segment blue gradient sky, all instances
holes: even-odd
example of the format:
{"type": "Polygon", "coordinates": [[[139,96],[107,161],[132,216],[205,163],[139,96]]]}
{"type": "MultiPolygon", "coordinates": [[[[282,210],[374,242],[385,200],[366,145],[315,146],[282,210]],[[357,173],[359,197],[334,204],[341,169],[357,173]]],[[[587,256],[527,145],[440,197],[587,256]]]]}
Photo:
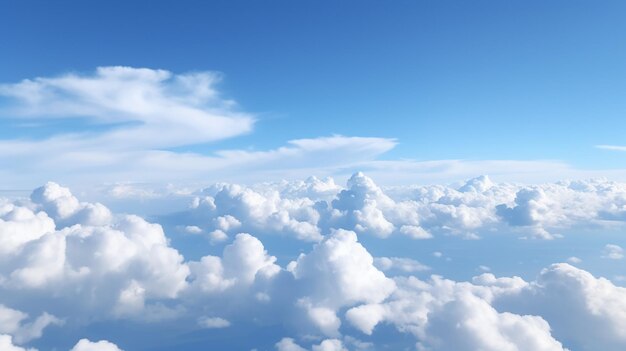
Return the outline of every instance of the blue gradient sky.
{"type": "MultiPolygon", "coordinates": [[[[377,1],[183,1],[111,1],[101,2],[69,1],[3,1],[0,5],[0,82],[9,83],[39,76],[54,76],[69,72],[91,72],[97,66],[118,65],[166,69],[175,72],[215,70],[224,74],[219,88],[224,95],[237,101],[242,109],[259,118],[253,133],[220,142],[182,149],[203,152],[226,148],[268,149],[282,146],[287,140],[335,134],[396,138],[400,145],[384,155],[383,159],[557,159],[582,168],[623,168],[624,153],[593,148],[596,144],[624,145],[626,94],[626,24],[623,20],[626,9],[624,1],[469,1],[396,1],[392,3],[377,1]]],[[[72,120],[55,122],[39,128],[22,128],[6,119],[0,119],[0,138],[40,137],[80,129],[82,124],[72,120]]]]}

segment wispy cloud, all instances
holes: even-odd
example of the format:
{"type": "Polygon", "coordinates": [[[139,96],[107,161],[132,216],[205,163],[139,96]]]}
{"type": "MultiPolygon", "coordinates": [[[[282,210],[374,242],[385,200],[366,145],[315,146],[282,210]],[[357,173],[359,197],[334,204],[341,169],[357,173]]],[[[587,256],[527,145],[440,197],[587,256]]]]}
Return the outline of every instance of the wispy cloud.
{"type": "Polygon", "coordinates": [[[203,153],[173,151],[175,148],[218,141],[251,132],[256,119],[251,114],[239,111],[234,101],[223,98],[215,87],[221,76],[212,72],[176,74],[163,70],[123,67],[100,67],[91,75],[69,74],[51,78],[37,78],[13,84],[0,84],[0,95],[5,97],[5,104],[0,106],[0,118],[41,123],[43,130],[51,120],[62,119],[86,120],[88,124],[74,123],[71,128],[58,131],[41,139],[16,138],[0,140],[0,161],[13,166],[2,175],[3,180],[15,184],[31,185],[51,179],[74,183],[79,179],[95,182],[131,180],[164,182],[178,180],[218,179],[249,174],[251,169],[259,172],[344,166],[372,160],[396,146],[396,141],[388,138],[335,136],[292,140],[281,147],[269,150],[221,150],[217,147],[203,153]]]}
{"type": "Polygon", "coordinates": [[[215,88],[220,75],[210,72],[177,75],[168,71],[143,68],[117,67],[99,67],[93,75],[68,74],[61,77],[28,79],[18,83],[0,85],[0,95],[8,98],[8,106],[3,107],[3,115],[21,119],[86,119],[91,122],[112,127],[100,132],[77,130],[67,131],[44,141],[47,146],[71,147],[82,150],[96,150],[101,149],[118,150],[164,148],[207,142],[228,138],[251,131],[254,121],[251,115],[237,111],[233,101],[222,98],[215,88]]]}
{"type": "Polygon", "coordinates": [[[626,146],[616,145],[596,145],[595,147],[599,149],[609,150],[614,151],[625,151],[626,153],[626,146]]]}

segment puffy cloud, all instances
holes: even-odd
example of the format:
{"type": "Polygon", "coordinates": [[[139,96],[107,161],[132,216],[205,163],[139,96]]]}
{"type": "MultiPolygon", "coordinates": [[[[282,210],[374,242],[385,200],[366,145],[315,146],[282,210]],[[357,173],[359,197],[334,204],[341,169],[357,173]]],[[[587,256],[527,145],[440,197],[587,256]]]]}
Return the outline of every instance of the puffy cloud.
{"type": "Polygon", "coordinates": [[[499,313],[486,301],[468,292],[463,292],[451,301],[429,313],[425,334],[418,348],[425,350],[446,350],[471,351],[475,350],[494,351],[561,351],[565,350],[560,342],[554,339],[550,333],[550,327],[547,322],[540,317],[534,316],[522,316],[510,313],[499,313]]]}
{"type": "Polygon", "coordinates": [[[11,335],[13,340],[19,344],[22,344],[41,337],[44,329],[51,325],[62,325],[63,321],[45,312],[33,321],[28,323],[23,322],[29,317],[26,313],[10,308],[0,304],[0,334],[4,334],[11,335]]]}
{"type": "Polygon", "coordinates": [[[261,193],[248,188],[237,185],[218,185],[213,188],[204,190],[215,195],[195,198],[192,204],[192,208],[184,219],[187,226],[192,225],[211,233],[210,236],[212,240],[223,240],[227,235],[235,230],[240,231],[269,231],[282,232],[296,237],[303,240],[316,241],[321,238],[320,230],[316,224],[319,219],[319,215],[313,207],[313,202],[307,198],[297,199],[283,199],[277,191],[268,191],[261,193]]]}
{"type": "MultiPolygon", "coordinates": [[[[53,183],[33,191],[31,207],[43,211],[36,213],[13,206],[11,225],[21,225],[26,220],[39,221],[39,233],[24,236],[21,232],[3,231],[0,236],[3,242],[19,243],[19,249],[2,257],[0,293],[14,295],[14,300],[22,306],[28,306],[30,300],[45,301],[54,298],[57,313],[79,313],[86,317],[92,313],[101,318],[110,314],[118,316],[148,316],[146,302],[150,300],[175,298],[187,285],[186,281],[189,271],[180,254],[171,247],[160,225],[148,223],[140,217],[129,215],[112,216],[109,210],[101,205],[80,202],[65,188],[53,183]],[[59,222],[60,229],[55,230],[55,224],[50,217],[59,222]]],[[[37,336],[45,325],[57,322],[53,317],[44,315],[32,325],[31,338],[37,336]]]]}
{"type": "Polygon", "coordinates": [[[623,258],[624,256],[624,251],[620,246],[612,244],[607,244],[604,249],[603,257],[606,258],[615,260],[619,260],[623,258]]]}
{"type": "Polygon", "coordinates": [[[433,276],[430,281],[422,281],[413,277],[395,278],[398,289],[387,299],[381,303],[365,304],[348,309],[345,319],[364,334],[372,334],[379,323],[391,323],[400,331],[412,333],[416,338],[420,349],[427,350],[589,350],[622,350],[626,343],[623,332],[626,321],[626,288],[618,287],[605,278],[597,278],[583,270],[563,263],[554,265],[542,271],[536,281],[528,283],[520,278],[496,278],[491,272],[475,277],[471,282],[456,282],[433,276]]]}
{"type": "Polygon", "coordinates": [[[77,198],[73,196],[68,188],[63,187],[56,183],[48,182],[47,184],[34,190],[31,195],[32,202],[36,204],[47,214],[54,219],[57,225],[66,226],[76,224],[96,226],[102,226],[110,223],[112,215],[108,208],[101,204],[97,203],[81,203],[77,198]]]}
{"type": "Polygon", "coordinates": [[[582,262],[582,259],[579,258],[575,256],[573,256],[568,258],[567,257],[567,262],[574,264],[577,264],[582,262]]]}
{"type": "Polygon", "coordinates": [[[9,335],[4,334],[0,334],[0,349],[4,351],[38,351],[34,348],[30,348],[26,349],[15,345],[13,343],[12,337],[9,335]]]}
{"type": "Polygon", "coordinates": [[[363,302],[375,303],[384,300],[395,288],[395,284],[373,265],[374,259],[364,247],[358,242],[356,233],[343,230],[336,230],[323,241],[315,246],[312,252],[301,256],[288,267],[295,278],[303,284],[307,284],[310,299],[316,304],[332,307],[338,307],[363,302]]]}
{"type": "Polygon", "coordinates": [[[374,259],[369,253],[358,241],[355,232],[341,230],[336,230],[319,244],[308,254],[301,254],[299,258],[289,264],[288,269],[293,275],[300,290],[306,295],[299,299],[297,305],[304,309],[308,318],[313,325],[325,335],[336,336],[341,323],[336,313],[339,308],[360,303],[374,303],[382,301],[395,289],[395,284],[373,265],[374,259]]]}
{"type": "MultiPolygon", "coordinates": [[[[220,184],[197,193],[193,210],[177,215],[182,227],[201,234],[222,230],[228,242],[220,256],[206,255],[196,261],[186,260],[171,244],[162,227],[137,216],[111,213],[105,206],[79,201],[69,190],[51,182],[35,190],[29,200],[5,201],[0,205],[0,241],[11,247],[0,259],[0,334],[7,335],[1,342],[16,347],[41,336],[45,327],[60,324],[62,320],[73,326],[120,319],[167,322],[198,329],[225,328],[233,332],[242,325],[282,325],[314,350],[342,350],[346,348],[377,348],[377,327],[383,323],[411,336],[422,350],[596,350],[622,350],[626,342],[621,331],[626,329],[626,289],[566,264],[554,265],[543,271],[536,280],[528,282],[518,277],[499,277],[487,272],[463,283],[433,275],[425,281],[410,275],[428,268],[412,258],[372,257],[358,235],[380,236],[381,227],[370,232],[383,219],[394,227],[387,237],[401,234],[404,226],[423,228],[434,235],[513,227],[564,228],[589,219],[603,226],[607,220],[602,209],[619,203],[622,195],[619,184],[604,181],[568,182],[532,187],[494,183],[484,176],[457,187],[425,186],[384,189],[358,172],[351,178],[346,189],[338,189],[333,182],[313,179],[296,183],[283,182],[246,187],[220,184]],[[320,236],[304,251],[283,268],[262,243],[263,235],[273,235],[271,228],[304,240],[288,228],[291,221],[311,224],[320,236]],[[373,345],[351,341],[343,334],[356,331],[369,335],[373,345]],[[565,204],[562,199],[591,198],[588,204],[565,204]],[[525,222],[511,222],[509,215],[532,219],[525,222]],[[498,214],[498,204],[507,204],[503,208],[508,215],[498,214]],[[363,218],[367,206],[377,209],[363,218]]],[[[275,344],[278,350],[303,350],[293,339],[284,339],[275,344]]],[[[83,348],[98,345],[85,340],[83,348]]]]}
{"type": "Polygon", "coordinates": [[[529,316],[497,311],[490,303],[497,294],[513,294],[527,285],[518,278],[496,278],[488,273],[477,278],[474,285],[467,283],[458,283],[434,277],[432,282],[423,282],[411,277],[398,281],[400,288],[389,301],[382,304],[363,305],[350,309],[345,318],[358,329],[367,334],[372,334],[375,326],[384,321],[394,324],[401,331],[410,332],[415,335],[418,341],[418,349],[425,350],[565,350],[560,342],[551,335],[549,324],[539,316],[529,316]]]}
{"type": "Polygon", "coordinates": [[[379,304],[367,304],[352,308],[346,312],[346,318],[351,324],[364,333],[368,335],[371,335],[375,326],[385,318],[386,310],[384,306],[379,304]]]}
{"type": "Polygon", "coordinates": [[[325,339],[327,340],[323,340],[320,344],[312,346],[312,351],[347,351],[347,350],[343,345],[342,341],[337,339],[325,339]]]}
{"type": "Polygon", "coordinates": [[[222,318],[216,317],[203,317],[198,320],[198,324],[202,327],[210,329],[221,328],[225,328],[230,326],[232,324],[227,320],[222,318]]]}
{"type": "Polygon", "coordinates": [[[93,342],[87,339],[82,339],[69,351],[123,351],[116,345],[108,341],[104,340],[93,342]]]}
{"type": "Polygon", "coordinates": [[[626,345],[626,336],[623,331],[626,326],[626,288],[618,287],[605,278],[597,278],[588,272],[574,267],[568,264],[563,263],[554,265],[542,271],[536,282],[527,286],[517,294],[498,297],[495,304],[517,312],[538,314],[548,321],[553,330],[553,334],[574,350],[622,350],[626,345]]]}
{"type": "Polygon", "coordinates": [[[270,277],[278,273],[280,267],[275,264],[276,258],[268,254],[263,245],[258,239],[248,234],[243,233],[237,235],[233,243],[225,247],[222,258],[214,256],[205,256],[198,262],[190,262],[189,265],[191,269],[193,282],[193,287],[197,288],[206,293],[218,293],[233,287],[246,288],[253,284],[255,280],[259,276],[270,277]]]}
{"type": "Polygon", "coordinates": [[[4,255],[10,255],[19,250],[27,243],[40,238],[46,234],[55,231],[55,223],[44,211],[36,212],[26,207],[8,203],[0,206],[0,252],[4,255]]]}
{"type": "Polygon", "coordinates": [[[181,227],[195,226],[210,234],[213,241],[224,240],[230,232],[241,231],[278,233],[304,240],[317,241],[332,229],[346,229],[361,234],[384,238],[394,235],[404,235],[416,239],[430,239],[437,235],[455,235],[468,239],[476,239],[488,233],[506,230],[522,237],[550,239],[562,236],[561,232],[576,227],[609,227],[622,224],[626,219],[626,185],[604,180],[572,181],[530,186],[492,182],[486,175],[474,178],[457,187],[437,185],[381,188],[370,178],[361,173],[355,173],[349,178],[346,189],[336,188],[331,181],[322,187],[318,179],[309,179],[303,182],[264,183],[248,187],[230,184],[220,184],[204,189],[195,199],[190,210],[176,219],[181,227]],[[318,185],[324,190],[319,192],[306,190],[318,185]]]}
{"type": "Polygon", "coordinates": [[[291,338],[282,338],[275,346],[277,350],[278,351],[306,351],[306,349],[302,347],[295,343],[295,340],[291,338]]]}

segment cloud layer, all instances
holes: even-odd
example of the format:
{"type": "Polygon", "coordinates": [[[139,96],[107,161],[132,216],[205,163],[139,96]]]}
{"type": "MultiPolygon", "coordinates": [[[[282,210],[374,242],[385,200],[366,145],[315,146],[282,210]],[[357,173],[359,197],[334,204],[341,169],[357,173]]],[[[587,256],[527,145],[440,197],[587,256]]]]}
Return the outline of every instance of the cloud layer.
{"type": "MultiPolygon", "coordinates": [[[[475,177],[456,187],[439,185],[425,186],[380,187],[370,178],[361,173],[355,173],[348,181],[345,188],[340,187],[330,178],[323,180],[310,178],[303,182],[288,182],[249,186],[218,184],[196,193],[189,210],[174,219],[191,234],[205,234],[217,241],[224,240],[231,233],[242,231],[273,233],[308,241],[318,241],[333,228],[351,230],[359,234],[382,238],[401,236],[422,240],[444,235],[454,235],[468,239],[476,239],[494,232],[503,231],[511,232],[519,237],[549,239],[557,238],[574,229],[595,228],[613,228],[626,222],[626,184],[604,180],[568,181],[536,185],[494,183],[486,176],[475,177]]],[[[620,253],[621,247],[607,246],[607,255],[616,258],[620,253]]]]}
{"type": "MultiPolygon", "coordinates": [[[[330,180],[309,179],[303,182],[250,186],[220,185],[200,191],[191,211],[176,216],[194,229],[189,236],[224,232],[224,245],[219,252],[190,261],[173,245],[161,226],[134,215],[115,213],[102,204],[82,202],[66,188],[52,182],[34,190],[28,200],[4,201],[0,207],[0,238],[4,252],[0,257],[0,345],[7,350],[29,350],[32,343],[59,328],[82,329],[96,323],[123,322],[150,329],[155,324],[184,326],[189,331],[227,330],[238,334],[269,325],[278,326],[284,335],[268,342],[277,350],[366,350],[389,346],[381,333],[403,334],[408,346],[418,350],[550,350],[622,350],[626,344],[622,331],[626,328],[626,289],[567,263],[551,264],[531,280],[484,273],[467,282],[426,274],[430,268],[409,257],[374,257],[360,238],[388,241],[401,236],[421,240],[446,234],[458,235],[459,243],[487,227],[523,227],[524,236],[554,237],[551,230],[586,223],[622,220],[623,185],[604,181],[568,182],[530,187],[492,182],[486,177],[475,178],[456,188],[436,186],[383,189],[364,175],[357,172],[343,189],[330,180]],[[312,243],[288,264],[281,265],[261,241],[279,233],[312,243]]],[[[95,341],[75,339],[71,351],[94,350],[118,351],[129,340],[95,341]]],[[[611,243],[602,254],[613,260],[622,252],[611,243]]]]}

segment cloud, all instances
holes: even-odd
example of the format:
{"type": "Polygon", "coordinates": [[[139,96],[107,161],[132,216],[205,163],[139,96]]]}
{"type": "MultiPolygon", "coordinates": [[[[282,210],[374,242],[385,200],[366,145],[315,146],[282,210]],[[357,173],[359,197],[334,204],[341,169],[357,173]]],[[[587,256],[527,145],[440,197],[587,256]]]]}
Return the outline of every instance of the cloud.
{"type": "Polygon", "coordinates": [[[9,335],[4,334],[0,334],[0,348],[4,351],[35,351],[37,350],[33,348],[29,348],[27,349],[14,345],[13,342],[12,337],[9,335]]]}
{"type": "Polygon", "coordinates": [[[392,270],[398,271],[406,273],[413,273],[430,270],[430,268],[426,266],[415,260],[407,258],[391,257],[378,257],[374,259],[374,265],[379,269],[383,271],[387,271],[392,270]]]}
{"type": "Polygon", "coordinates": [[[337,230],[327,237],[308,254],[304,254],[290,264],[289,269],[297,280],[306,284],[309,297],[314,303],[335,308],[360,302],[378,302],[384,300],[395,288],[395,284],[373,265],[374,259],[365,248],[358,242],[356,233],[343,230],[337,230]]]}
{"type": "MultiPolygon", "coordinates": [[[[236,102],[222,95],[217,87],[222,76],[214,72],[173,73],[167,70],[113,66],[98,68],[93,72],[26,79],[20,82],[0,84],[0,95],[3,99],[0,114],[5,123],[18,126],[17,130],[25,130],[25,122],[47,132],[43,137],[27,139],[28,131],[18,132],[14,138],[0,140],[0,161],[13,166],[0,172],[0,180],[15,187],[29,187],[53,179],[67,184],[89,186],[120,182],[150,182],[155,183],[220,181],[224,179],[248,183],[268,180],[295,179],[313,174],[346,178],[356,170],[364,170],[384,184],[433,183],[457,181],[488,173],[499,179],[510,181],[553,181],[562,177],[577,178],[604,176],[626,180],[626,171],[622,169],[604,170],[577,169],[559,160],[381,160],[380,156],[394,148],[399,141],[391,138],[333,135],[285,140],[282,146],[268,150],[258,150],[251,147],[231,150],[224,149],[217,142],[251,133],[256,122],[255,115],[240,110],[236,102]],[[64,121],[72,121],[72,127],[64,127],[64,121]]],[[[122,195],[130,190],[119,186],[115,193],[122,195]]],[[[599,145],[600,148],[624,149],[620,146],[599,145]]]]}
{"type": "Polygon", "coordinates": [[[568,262],[572,264],[578,264],[582,262],[582,259],[578,258],[579,257],[572,256],[567,259],[567,263],[568,262]]]}
{"type": "Polygon", "coordinates": [[[233,111],[233,102],[221,98],[215,88],[220,75],[210,72],[205,72],[176,75],[168,71],[117,66],[113,67],[99,67],[93,75],[68,74],[52,78],[37,78],[14,84],[0,84],[0,94],[15,101],[9,108],[12,116],[25,119],[86,118],[94,122],[113,126],[108,131],[95,135],[88,133],[77,133],[50,139],[54,145],[63,144],[76,146],[80,150],[100,149],[104,146],[113,150],[136,149],[152,149],[193,144],[222,139],[251,131],[254,119],[248,115],[233,111]]]}
{"type": "MultiPolygon", "coordinates": [[[[17,186],[43,182],[51,178],[68,183],[98,185],[104,182],[137,181],[165,182],[206,180],[207,173],[216,181],[226,177],[248,180],[252,177],[248,169],[254,169],[256,181],[262,175],[267,178],[294,172],[302,174],[312,168],[318,169],[343,167],[373,159],[397,145],[395,139],[335,136],[289,140],[281,147],[271,150],[226,150],[213,146],[202,152],[194,152],[194,146],[218,141],[250,133],[256,120],[251,114],[240,111],[235,102],[222,96],[216,88],[222,76],[214,72],[201,72],[178,74],[163,70],[114,66],[97,68],[95,72],[87,74],[69,73],[61,76],[26,79],[18,83],[0,84],[0,97],[4,97],[0,116],[6,123],[17,124],[28,121],[39,125],[49,133],[38,139],[23,138],[18,134],[15,138],[0,140],[0,161],[12,164],[11,169],[3,172],[2,180],[17,186]],[[73,121],[72,128],[46,128],[56,121],[73,121]]],[[[117,188],[116,193],[128,193],[127,189],[117,188]]]]}
{"type": "Polygon", "coordinates": [[[522,238],[554,239],[575,228],[616,228],[626,223],[626,184],[605,180],[564,181],[535,185],[496,183],[486,176],[475,177],[459,185],[424,185],[381,187],[363,173],[357,171],[348,180],[345,188],[336,185],[332,179],[323,182],[316,178],[292,182],[264,183],[248,186],[233,184],[217,184],[196,192],[190,209],[168,218],[181,228],[195,228],[209,234],[210,240],[215,243],[238,231],[273,233],[312,242],[318,241],[333,229],[351,230],[360,235],[387,238],[398,235],[418,239],[431,239],[438,236],[453,235],[466,239],[476,239],[495,232],[505,231],[522,238]]]}
{"type": "Polygon", "coordinates": [[[342,341],[337,339],[327,339],[322,341],[319,345],[313,345],[312,350],[313,351],[347,351],[347,350],[343,345],[342,341]]]}
{"type": "Polygon", "coordinates": [[[605,278],[597,278],[588,272],[574,267],[568,264],[563,263],[553,265],[543,270],[535,283],[528,285],[514,294],[507,296],[503,295],[496,299],[495,304],[502,308],[506,308],[513,312],[539,314],[550,323],[553,333],[574,350],[596,350],[600,349],[610,351],[622,350],[626,344],[626,337],[623,332],[626,327],[626,289],[615,285],[605,278]]]}
{"type": "Polygon", "coordinates": [[[602,257],[605,258],[615,260],[621,260],[624,256],[624,251],[620,246],[612,244],[607,244],[604,249],[604,252],[602,257]]]}
{"type": "Polygon", "coordinates": [[[112,343],[105,340],[97,341],[98,342],[93,342],[87,339],[82,339],[69,351],[123,351],[116,345],[112,343]]]}
{"type": "MultiPolygon", "coordinates": [[[[15,218],[19,224],[25,218],[33,218],[33,213],[40,213],[34,217],[47,224],[52,219],[56,224],[44,226],[45,232],[18,240],[10,238],[22,236],[20,232],[4,231],[0,235],[5,240],[14,243],[14,250],[2,257],[0,294],[19,294],[21,303],[26,307],[32,299],[42,302],[54,298],[55,315],[59,313],[78,313],[84,316],[94,314],[100,318],[119,316],[151,317],[150,311],[153,306],[146,304],[152,299],[175,298],[186,286],[189,269],[183,262],[183,258],[176,250],[171,248],[161,226],[147,222],[140,217],[129,215],[114,216],[103,205],[79,202],[67,189],[53,183],[49,183],[35,190],[27,207],[9,206],[11,213],[19,212],[24,214],[15,218]]],[[[51,316],[47,321],[35,321],[33,328],[55,322],[51,316]]]]}
{"type": "Polygon", "coordinates": [[[526,315],[522,316],[510,313],[499,313],[486,301],[468,292],[463,292],[453,300],[430,312],[425,330],[425,336],[419,344],[418,349],[427,350],[447,350],[470,351],[474,350],[495,351],[509,350],[514,351],[561,351],[566,350],[561,343],[554,339],[550,333],[550,325],[540,317],[526,315]],[[426,343],[427,347],[421,346],[426,343]]]}
{"type": "Polygon", "coordinates": [[[0,304],[0,334],[8,334],[12,335],[14,340],[19,344],[23,344],[35,339],[40,338],[45,328],[51,325],[62,325],[63,321],[45,312],[33,321],[29,323],[23,323],[28,317],[28,315],[20,311],[12,309],[0,304]]]}
{"type": "Polygon", "coordinates": [[[399,289],[387,300],[379,304],[366,304],[349,309],[345,317],[352,325],[366,334],[374,334],[376,325],[383,322],[392,323],[398,330],[412,333],[419,341],[419,348],[425,350],[567,350],[621,350],[626,343],[622,332],[626,318],[624,300],[625,288],[617,287],[605,278],[597,278],[583,270],[563,263],[553,265],[543,270],[536,281],[528,283],[519,278],[497,278],[488,272],[474,278],[471,283],[445,280],[433,275],[430,281],[421,281],[413,277],[395,279],[399,289]]]}
{"type": "Polygon", "coordinates": [[[198,324],[203,327],[209,329],[224,328],[228,327],[232,324],[229,321],[222,318],[216,317],[203,317],[198,320],[198,324]]]}
{"type": "Polygon", "coordinates": [[[595,147],[599,149],[609,150],[614,151],[626,151],[626,146],[614,145],[596,145],[595,147]]]}
{"type": "Polygon", "coordinates": [[[282,338],[275,346],[277,350],[278,351],[306,351],[306,349],[296,344],[294,339],[292,338],[282,338]]]}
{"type": "MultiPolygon", "coordinates": [[[[503,229],[551,231],[597,221],[597,226],[620,222],[625,193],[623,184],[603,180],[567,182],[529,186],[493,182],[485,176],[456,185],[381,187],[364,174],[356,173],[342,189],[330,179],[258,184],[253,186],[220,184],[193,192],[193,209],[171,215],[201,235],[221,229],[227,236],[224,248],[206,245],[195,258],[185,258],[161,226],[134,215],[117,213],[98,203],[80,201],[69,189],[52,182],[34,190],[29,198],[0,202],[0,241],[8,244],[0,259],[0,335],[0,344],[15,348],[46,335],[49,327],[81,330],[90,326],[124,322],[142,329],[157,325],[198,333],[226,327],[236,336],[267,325],[293,336],[275,343],[277,350],[343,350],[350,348],[383,349],[386,333],[404,334],[396,339],[425,350],[622,350],[626,342],[622,332],[626,327],[626,289],[563,262],[546,268],[533,280],[484,273],[468,281],[456,281],[437,276],[416,278],[428,268],[413,258],[372,256],[365,243],[405,238],[401,228],[410,224],[434,235],[459,234],[457,245],[463,245],[463,233],[503,229]],[[290,262],[282,265],[267,247],[263,243],[273,231],[309,242],[296,249],[286,248],[290,262]],[[293,230],[296,223],[308,223],[318,235],[313,240],[293,230]],[[366,334],[368,343],[359,343],[353,335],[366,334]],[[390,223],[392,230],[379,235],[387,226],[380,223],[390,223]]],[[[81,340],[73,350],[119,350],[114,344],[81,340]]],[[[618,249],[609,246],[606,256],[618,249]]]]}
{"type": "MultiPolygon", "coordinates": [[[[312,346],[312,351],[348,351],[344,346],[342,341],[338,339],[327,339],[318,344],[312,346]]],[[[295,343],[295,340],[291,338],[282,338],[275,346],[278,351],[308,351],[304,348],[295,343]]]]}

